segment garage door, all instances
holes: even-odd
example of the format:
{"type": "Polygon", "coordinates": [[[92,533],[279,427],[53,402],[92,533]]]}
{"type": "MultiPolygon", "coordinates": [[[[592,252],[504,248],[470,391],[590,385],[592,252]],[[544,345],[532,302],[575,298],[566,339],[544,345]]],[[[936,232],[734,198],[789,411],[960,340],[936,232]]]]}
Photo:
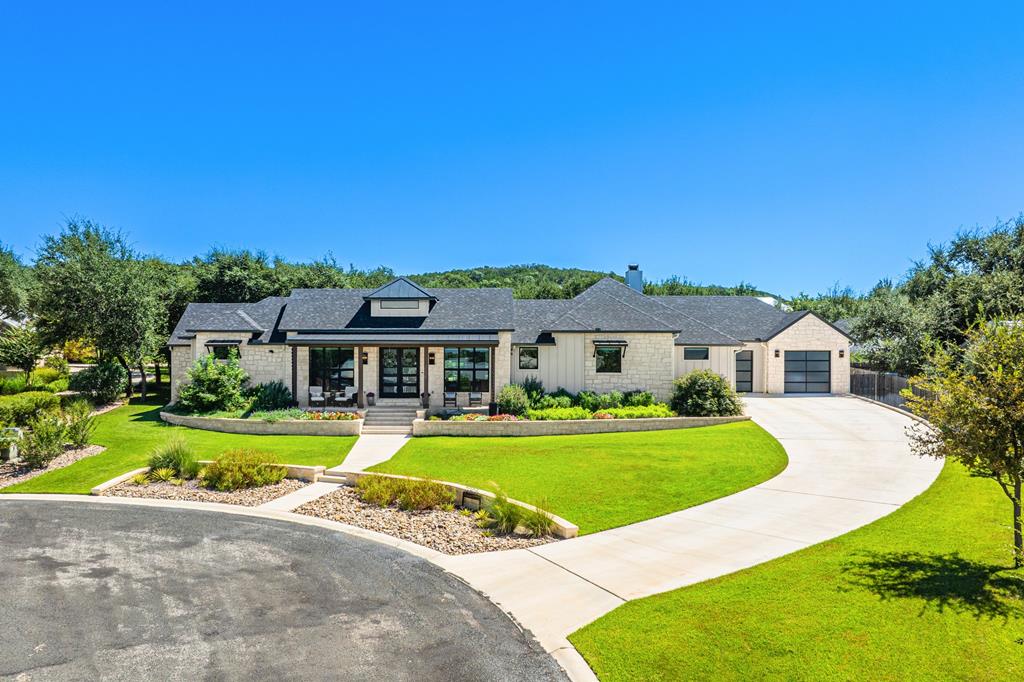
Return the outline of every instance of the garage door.
{"type": "Polygon", "coordinates": [[[785,351],[785,364],[784,389],[786,393],[805,393],[818,392],[825,393],[830,392],[830,351],[785,351]]]}

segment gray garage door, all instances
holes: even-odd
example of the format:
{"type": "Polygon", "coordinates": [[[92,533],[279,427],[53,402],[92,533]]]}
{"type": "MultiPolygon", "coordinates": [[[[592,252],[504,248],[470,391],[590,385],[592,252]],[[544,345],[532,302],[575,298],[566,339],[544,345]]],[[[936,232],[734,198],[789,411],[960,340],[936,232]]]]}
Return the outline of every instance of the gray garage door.
{"type": "Polygon", "coordinates": [[[830,392],[830,359],[831,355],[829,351],[785,351],[785,364],[784,389],[786,393],[825,393],[830,392]]]}

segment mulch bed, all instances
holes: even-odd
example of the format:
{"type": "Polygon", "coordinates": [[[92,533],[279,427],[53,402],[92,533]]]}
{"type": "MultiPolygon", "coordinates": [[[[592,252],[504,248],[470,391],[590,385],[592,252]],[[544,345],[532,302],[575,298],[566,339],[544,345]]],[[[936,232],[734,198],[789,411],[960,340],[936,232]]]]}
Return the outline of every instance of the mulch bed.
{"type": "Polygon", "coordinates": [[[102,495],[135,498],[149,498],[169,500],[222,503],[253,507],[283,496],[305,487],[308,483],[300,480],[292,479],[284,479],[277,484],[254,488],[223,492],[200,487],[195,480],[185,481],[181,486],[166,482],[151,482],[144,485],[135,485],[129,481],[104,491],[102,495]]]}
{"type": "Polygon", "coordinates": [[[456,555],[525,548],[545,544],[558,539],[553,537],[538,538],[516,535],[501,535],[487,536],[471,517],[456,511],[431,510],[419,512],[406,512],[394,507],[384,508],[362,502],[354,488],[343,486],[337,490],[300,506],[294,512],[340,522],[383,533],[427,547],[449,555],[456,555]]]}
{"type": "Polygon", "coordinates": [[[0,488],[20,483],[53,470],[62,468],[80,460],[103,452],[106,448],[96,445],[90,445],[82,448],[74,449],[69,447],[63,454],[55,458],[44,468],[34,469],[23,463],[0,462],[0,488]]]}

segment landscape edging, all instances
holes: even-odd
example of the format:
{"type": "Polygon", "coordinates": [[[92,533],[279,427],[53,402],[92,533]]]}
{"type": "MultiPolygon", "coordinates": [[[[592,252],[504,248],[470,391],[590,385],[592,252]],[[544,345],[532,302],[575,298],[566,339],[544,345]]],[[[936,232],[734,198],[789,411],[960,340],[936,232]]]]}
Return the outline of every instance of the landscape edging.
{"type": "Polygon", "coordinates": [[[222,418],[182,415],[161,411],[160,418],[167,423],[197,429],[245,435],[299,435],[322,436],[348,436],[361,434],[363,419],[339,421],[321,420],[283,420],[272,422],[254,419],[222,418]]]}
{"type": "Polygon", "coordinates": [[[462,436],[469,437],[563,435],[664,430],[692,428],[750,420],[748,415],[716,417],[676,417],[624,419],[553,420],[549,421],[434,421],[418,419],[413,422],[413,436],[462,436]]]}

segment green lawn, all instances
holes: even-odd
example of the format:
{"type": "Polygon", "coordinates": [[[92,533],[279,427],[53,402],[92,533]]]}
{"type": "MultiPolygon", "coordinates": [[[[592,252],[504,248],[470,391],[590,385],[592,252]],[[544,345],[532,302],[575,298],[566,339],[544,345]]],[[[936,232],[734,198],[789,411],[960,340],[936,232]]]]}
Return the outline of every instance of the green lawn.
{"type": "Polygon", "coordinates": [[[753,568],[708,582],[628,603],[569,637],[602,680],[723,679],[1013,680],[1024,676],[1024,571],[1011,570],[1010,504],[993,481],[969,477],[959,465],[949,463],[931,489],[891,515],[852,533],[753,568]]]}
{"type": "Polygon", "coordinates": [[[428,477],[494,490],[497,485],[511,497],[540,506],[578,525],[582,535],[647,519],[725,496],[770,478],[786,467],[787,457],[781,445],[757,425],[749,421],[699,428],[646,432],[561,436],[490,438],[434,437],[413,439],[390,460],[374,467],[374,471],[428,477]]]}
{"type": "Polygon", "coordinates": [[[235,435],[167,425],[159,419],[159,411],[165,400],[152,396],[146,403],[136,401],[97,417],[98,426],[91,442],[107,447],[105,452],[0,491],[4,493],[88,493],[92,487],[127,471],[146,465],[150,450],[174,435],[181,435],[194,445],[201,459],[211,458],[227,450],[237,448],[252,448],[272,453],[281,463],[334,466],[342,462],[355,441],[357,437],[235,435]]]}

